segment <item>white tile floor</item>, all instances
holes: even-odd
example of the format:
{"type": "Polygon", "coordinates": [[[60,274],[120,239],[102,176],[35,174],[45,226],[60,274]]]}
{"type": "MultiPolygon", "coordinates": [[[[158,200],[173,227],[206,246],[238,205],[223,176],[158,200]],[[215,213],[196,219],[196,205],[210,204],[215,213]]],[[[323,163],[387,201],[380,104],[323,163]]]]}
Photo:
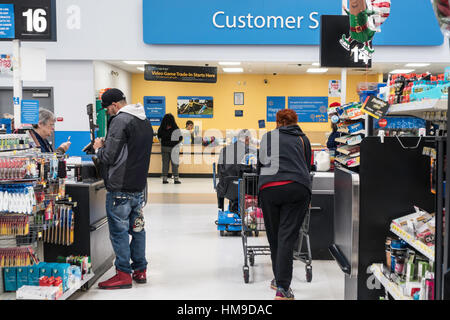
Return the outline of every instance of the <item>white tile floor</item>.
{"type": "MultiPolygon", "coordinates": [[[[85,300],[106,299],[156,299],[167,300],[178,299],[209,300],[229,300],[233,299],[244,300],[256,299],[267,300],[273,299],[275,292],[268,286],[273,277],[271,269],[270,256],[256,256],[254,267],[250,267],[250,284],[244,284],[242,271],[243,261],[242,237],[220,237],[214,222],[217,218],[217,206],[213,204],[204,205],[188,204],[148,204],[145,208],[146,227],[147,235],[148,283],[143,285],[133,284],[133,289],[113,290],[99,290],[96,283],[88,291],[76,293],[72,298],[85,300]]],[[[333,261],[313,261],[313,280],[310,284],[305,281],[304,264],[295,260],[292,288],[298,300],[326,300],[340,300],[344,298],[344,275],[333,261]]],[[[150,190],[154,192],[191,192],[208,193],[213,192],[211,179],[184,179],[181,185],[162,185],[159,179],[150,179],[150,190]]],[[[267,244],[264,232],[257,238],[249,238],[249,245],[258,244],[267,244]]],[[[103,281],[114,275],[115,271],[113,267],[97,281],[103,281]]]]}

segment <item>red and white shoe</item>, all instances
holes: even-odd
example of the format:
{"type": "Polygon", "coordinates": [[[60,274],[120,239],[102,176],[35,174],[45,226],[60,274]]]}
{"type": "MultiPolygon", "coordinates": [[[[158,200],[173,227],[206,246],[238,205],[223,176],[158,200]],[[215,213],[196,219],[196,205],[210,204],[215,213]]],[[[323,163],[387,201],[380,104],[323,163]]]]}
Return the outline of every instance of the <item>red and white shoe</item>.
{"type": "Polygon", "coordinates": [[[116,270],[116,275],[109,279],[98,284],[99,289],[124,289],[131,288],[132,286],[132,278],[130,274],[123,272],[119,270],[116,270]]]}

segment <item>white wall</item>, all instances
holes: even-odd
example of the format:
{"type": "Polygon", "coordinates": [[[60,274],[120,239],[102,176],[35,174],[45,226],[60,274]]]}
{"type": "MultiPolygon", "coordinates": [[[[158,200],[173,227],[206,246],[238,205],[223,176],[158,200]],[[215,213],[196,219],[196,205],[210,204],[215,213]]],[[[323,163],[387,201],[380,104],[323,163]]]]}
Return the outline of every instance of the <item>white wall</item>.
{"type": "Polygon", "coordinates": [[[131,73],[101,61],[94,61],[94,84],[95,92],[101,89],[110,88],[117,88],[121,90],[125,95],[130,103],[132,94],[131,90],[132,82],[132,77],[131,73]],[[119,74],[114,76],[111,71],[119,74]]]}
{"type": "MultiPolygon", "coordinates": [[[[95,102],[94,81],[94,70],[93,61],[64,61],[59,60],[55,61],[47,61],[47,81],[37,82],[23,81],[23,87],[53,87],[54,98],[55,116],[64,118],[64,122],[56,122],[55,131],[89,131],[88,117],[86,111],[86,105],[95,102]]],[[[6,86],[12,88],[13,82],[12,78],[0,78],[0,86],[6,86]]]]}

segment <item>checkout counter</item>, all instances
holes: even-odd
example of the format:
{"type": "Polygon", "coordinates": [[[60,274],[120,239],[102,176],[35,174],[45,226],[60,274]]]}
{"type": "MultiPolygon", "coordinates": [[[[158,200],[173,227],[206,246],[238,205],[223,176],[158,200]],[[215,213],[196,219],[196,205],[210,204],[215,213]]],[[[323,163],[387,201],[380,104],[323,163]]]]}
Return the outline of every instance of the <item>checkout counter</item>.
{"type": "Polygon", "coordinates": [[[91,287],[99,277],[112,267],[115,256],[109,237],[109,229],[107,220],[105,204],[106,202],[106,189],[102,179],[94,179],[89,172],[92,172],[93,165],[87,165],[83,164],[83,171],[87,172],[88,177],[81,182],[70,179],[70,174],[66,182],[66,192],[77,205],[74,209],[75,228],[74,231],[74,243],[70,246],[64,246],[44,243],[44,259],[49,262],[56,261],[58,256],[82,255],[86,255],[91,257],[91,264],[94,277],[88,282],[87,287],[91,287]]]}

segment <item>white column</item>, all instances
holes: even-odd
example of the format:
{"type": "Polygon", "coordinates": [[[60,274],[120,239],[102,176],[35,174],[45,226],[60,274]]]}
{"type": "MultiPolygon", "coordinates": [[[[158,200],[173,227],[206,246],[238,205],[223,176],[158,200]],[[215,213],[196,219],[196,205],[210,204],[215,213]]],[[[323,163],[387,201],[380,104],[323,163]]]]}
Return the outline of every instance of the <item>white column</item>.
{"type": "Polygon", "coordinates": [[[23,86],[21,72],[21,64],[20,60],[21,58],[20,51],[21,45],[20,40],[13,40],[13,55],[12,59],[13,65],[13,93],[14,121],[14,125],[16,129],[21,127],[21,105],[23,90],[23,86]]]}

